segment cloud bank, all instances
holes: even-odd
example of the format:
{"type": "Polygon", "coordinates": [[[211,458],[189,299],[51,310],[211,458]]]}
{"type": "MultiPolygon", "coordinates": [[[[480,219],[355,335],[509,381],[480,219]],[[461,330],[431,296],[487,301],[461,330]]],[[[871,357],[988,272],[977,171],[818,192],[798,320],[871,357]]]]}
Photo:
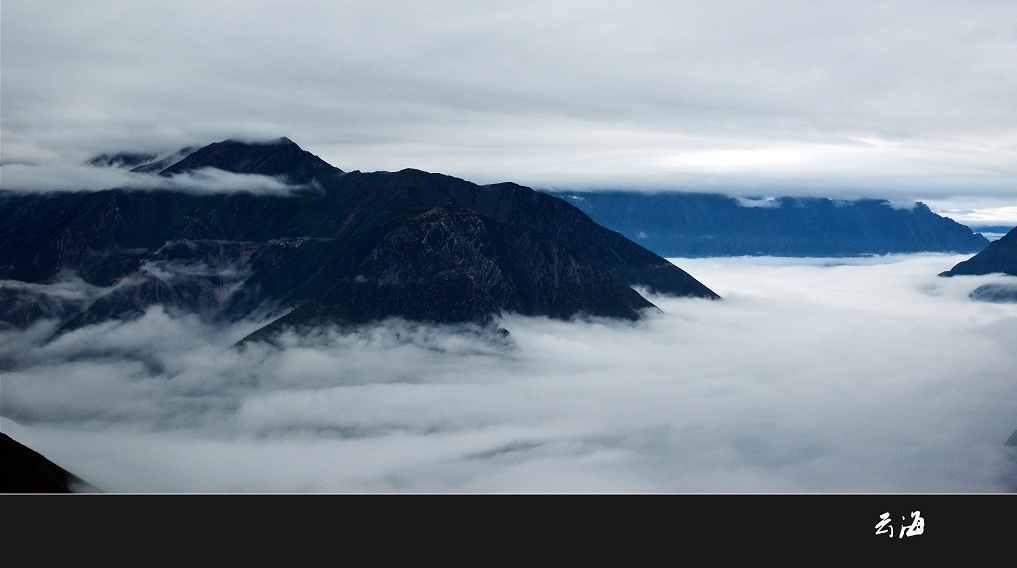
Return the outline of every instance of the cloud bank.
{"type": "Polygon", "coordinates": [[[682,259],[677,263],[726,298],[721,302],[651,298],[663,311],[633,325],[606,321],[565,322],[510,316],[503,322],[508,338],[476,328],[445,329],[393,321],[349,335],[326,329],[312,336],[283,335],[278,345],[230,346],[258,323],[222,328],[152,310],[136,321],[88,326],[44,344],[46,327],[0,333],[3,391],[0,408],[2,430],[105,491],[194,492],[977,492],[1006,490],[1012,466],[1001,447],[1017,426],[1017,386],[1011,376],[1017,362],[1017,305],[973,302],[966,297],[973,288],[1001,277],[935,277],[964,257],[941,254],[850,259],[682,259]]]}
{"type": "Polygon", "coordinates": [[[812,195],[923,200],[988,196],[1013,200],[1017,177],[1017,40],[1012,31],[1017,5],[1009,2],[926,1],[827,3],[799,1],[644,1],[625,4],[569,0],[488,4],[450,0],[408,5],[404,2],[248,2],[244,10],[195,2],[126,4],[110,1],[71,5],[50,0],[5,1],[2,36],[4,163],[77,163],[96,153],[117,150],[160,152],[231,137],[265,138],[286,135],[342,170],[394,171],[409,167],[446,173],[481,183],[511,180],[540,188],[597,188],[720,191],[741,195],[812,195]]]}

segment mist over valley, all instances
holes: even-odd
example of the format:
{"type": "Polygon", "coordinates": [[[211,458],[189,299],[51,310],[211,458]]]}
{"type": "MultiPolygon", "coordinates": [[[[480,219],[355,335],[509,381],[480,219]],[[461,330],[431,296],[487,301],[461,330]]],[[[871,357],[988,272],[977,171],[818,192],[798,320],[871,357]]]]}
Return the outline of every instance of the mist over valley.
{"type": "Polygon", "coordinates": [[[1005,441],[1017,426],[1013,409],[1017,304],[974,303],[966,295],[980,283],[1000,280],[999,276],[936,277],[964,256],[931,254],[850,259],[716,258],[679,261],[725,297],[722,302],[647,296],[662,310],[636,322],[603,319],[568,321],[507,315],[500,323],[509,336],[479,326],[455,327],[390,320],[352,332],[326,328],[311,334],[284,334],[275,342],[232,346],[259,323],[240,322],[222,328],[192,317],[174,318],[155,306],[137,320],[89,325],[46,342],[52,322],[2,333],[4,431],[104,491],[155,492],[504,492],[987,492],[1011,490],[1005,441]]]}
{"type": "Polygon", "coordinates": [[[245,2],[244,9],[208,2],[138,3],[4,0],[0,188],[0,491],[209,492],[779,492],[1009,492],[1017,490],[1017,310],[1017,3],[960,1],[752,2],[546,0],[497,4],[466,2],[245,2]]]}

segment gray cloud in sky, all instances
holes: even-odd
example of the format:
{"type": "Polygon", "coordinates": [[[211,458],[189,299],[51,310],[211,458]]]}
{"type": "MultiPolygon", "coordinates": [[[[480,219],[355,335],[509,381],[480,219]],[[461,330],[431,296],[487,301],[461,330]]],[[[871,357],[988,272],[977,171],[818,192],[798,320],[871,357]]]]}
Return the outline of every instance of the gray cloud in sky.
{"type": "Polygon", "coordinates": [[[510,316],[504,322],[509,338],[474,328],[447,329],[392,321],[348,335],[326,330],[311,336],[285,335],[277,344],[229,348],[258,324],[222,328],[152,310],[139,320],[83,327],[45,343],[46,329],[0,332],[0,358],[3,362],[2,430],[105,491],[263,492],[352,491],[984,492],[1005,490],[1009,463],[1001,447],[1017,426],[1014,343],[1017,339],[1017,305],[972,302],[966,295],[980,283],[1010,279],[998,276],[945,278],[934,276],[964,257],[950,255],[916,255],[854,259],[684,258],[678,263],[726,298],[721,302],[652,297],[662,311],[639,323],[565,322],[510,316]]]}
{"type": "Polygon", "coordinates": [[[809,2],[546,2],[498,3],[443,2],[161,3],[68,3],[14,0],[3,5],[3,163],[76,163],[98,152],[123,149],[161,152],[235,136],[272,137],[284,135],[343,170],[395,170],[410,167],[447,173],[481,183],[511,180],[538,187],[671,189],[954,200],[968,198],[1012,200],[1017,190],[1017,34],[1017,6],[1008,2],[861,2],[839,5],[809,2]]]}

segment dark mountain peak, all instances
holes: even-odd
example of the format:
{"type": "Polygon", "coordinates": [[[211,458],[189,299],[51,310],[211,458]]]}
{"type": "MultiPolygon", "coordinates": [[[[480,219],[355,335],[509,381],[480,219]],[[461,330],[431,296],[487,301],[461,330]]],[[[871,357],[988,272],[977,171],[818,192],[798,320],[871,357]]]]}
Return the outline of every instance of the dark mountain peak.
{"type": "Polygon", "coordinates": [[[441,323],[488,322],[499,314],[512,313],[568,319],[580,315],[634,319],[653,305],[631,287],[682,297],[717,298],[716,294],[674,265],[615,232],[598,225],[579,209],[557,198],[511,183],[481,186],[459,178],[411,169],[394,172],[344,174],[285,138],[262,143],[227,140],[199,148],[160,172],[166,176],[210,167],[234,173],[280,176],[292,183],[317,183],[321,191],[295,191],[282,195],[198,195],[185,192],[115,190],[42,199],[10,198],[0,201],[0,276],[35,283],[51,281],[63,270],[75,271],[87,284],[116,287],[100,299],[49,305],[27,290],[0,301],[0,322],[25,327],[40,317],[59,316],[64,330],[102,321],[131,319],[157,304],[170,313],[192,313],[213,321],[233,321],[255,315],[289,313],[270,329],[332,323],[356,324],[392,317],[441,323]]]}
{"type": "Polygon", "coordinates": [[[222,143],[227,143],[250,146],[291,146],[299,148],[297,144],[287,137],[283,136],[272,139],[256,139],[230,138],[221,142],[222,143]]]}
{"type": "Polygon", "coordinates": [[[313,154],[302,149],[288,138],[283,137],[273,140],[258,142],[243,141],[230,139],[208,145],[195,151],[176,163],[161,171],[160,175],[168,176],[206,168],[214,168],[232,173],[264,175],[274,177],[284,177],[289,183],[304,184],[316,180],[321,181],[342,174],[342,170],[334,167],[313,154]]]}
{"type": "Polygon", "coordinates": [[[959,263],[950,270],[939,274],[939,276],[974,275],[984,275],[996,273],[1000,273],[1017,276],[1017,227],[999,239],[990,243],[980,252],[970,259],[959,263]]]}
{"type": "Polygon", "coordinates": [[[609,270],[536,230],[497,222],[460,205],[448,204],[411,209],[414,214],[376,241],[364,260],[323,295],[297,307],[291,312],[251,335],[247,340],[263,340],[286,328],[300,329],[333,324],[360,324],[392,317],[446,324],[473,323],[490,324],[493,318],[507,312],[564,319],[580,316],[608,317],[636,320],[644,310],[656,307],[609,270]]]}

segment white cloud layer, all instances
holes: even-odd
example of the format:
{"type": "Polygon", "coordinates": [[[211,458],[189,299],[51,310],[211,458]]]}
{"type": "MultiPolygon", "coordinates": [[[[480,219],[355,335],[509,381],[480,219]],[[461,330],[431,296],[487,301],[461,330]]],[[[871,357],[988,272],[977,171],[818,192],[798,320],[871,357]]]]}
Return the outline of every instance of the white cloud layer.
{"type": "Polygon", "coordinates": [[[105,491],[168,492],[521,492],[977,492],[1005,490],[1009,463],[1001,446],[1017,425],[1017,387],[1011,371],[1017,366],[1017,305],[972,302],[965,296],[978,285],[1001,277],[936,277],[964,256],[919,255],[848,259],[723,258],[681,260],[677,263],[726,298],[721,302],[652,298],[664,312],[637,324],[550,321],[539,318],[507,317],[508,340],[470,329],[446,330],[394,322],[350,335],[285,336],[279,346],[228,347],[256,324],[222,329],[152,311],[136,322],[87,327],[42,345],[40,329],[0,335],[0,359],[4,361],[1,429],[105,491]]]}
{"type": "Polygon", "coordinates": [[[11,164],[2,167],[2,189],[15,192],[93,191],[115,188],[127,188],[145,190],[166,190],[187,192],[200,194],[244,192],[256,194],[285,194],[297,188],[270,176],[232,173],[212,168],[203,168],[166,177],[154,174],[133,173],[125,169],[84,165],[54,164],[37,165],[11,164]]]}
{"type": "Polygon", "coordinates": [[[1007,207],[976,209],[952,210],[942,210],[939,214],[947,216],[961,223],[974,226],[995,224],[1006,225],[1006,224],[1017,225],[1017,206],[1012,207],[1007,207]]]}
{"type": "Polygon", "coordinates": [[[481,183],[511,180],[537,187],[708,190],[738,194],[864,196],[919,200],[988,196],[1013,201],[1017,195],[1017,46],[1017,4],[1009,2],[928,1],[825,3],[803,1],[629,2],[558,1],[482,3],[448,0],[433,2],[246,2],[242,10],[229,3],[61,2],[50,0],[7,0],[2,17],[3,163],[75,163],[100,152],[123,150],[162,152],[232,137],[270,138],[284,135],[343,170],[397,170],[409,167],[446,173],[481,183]]]}

